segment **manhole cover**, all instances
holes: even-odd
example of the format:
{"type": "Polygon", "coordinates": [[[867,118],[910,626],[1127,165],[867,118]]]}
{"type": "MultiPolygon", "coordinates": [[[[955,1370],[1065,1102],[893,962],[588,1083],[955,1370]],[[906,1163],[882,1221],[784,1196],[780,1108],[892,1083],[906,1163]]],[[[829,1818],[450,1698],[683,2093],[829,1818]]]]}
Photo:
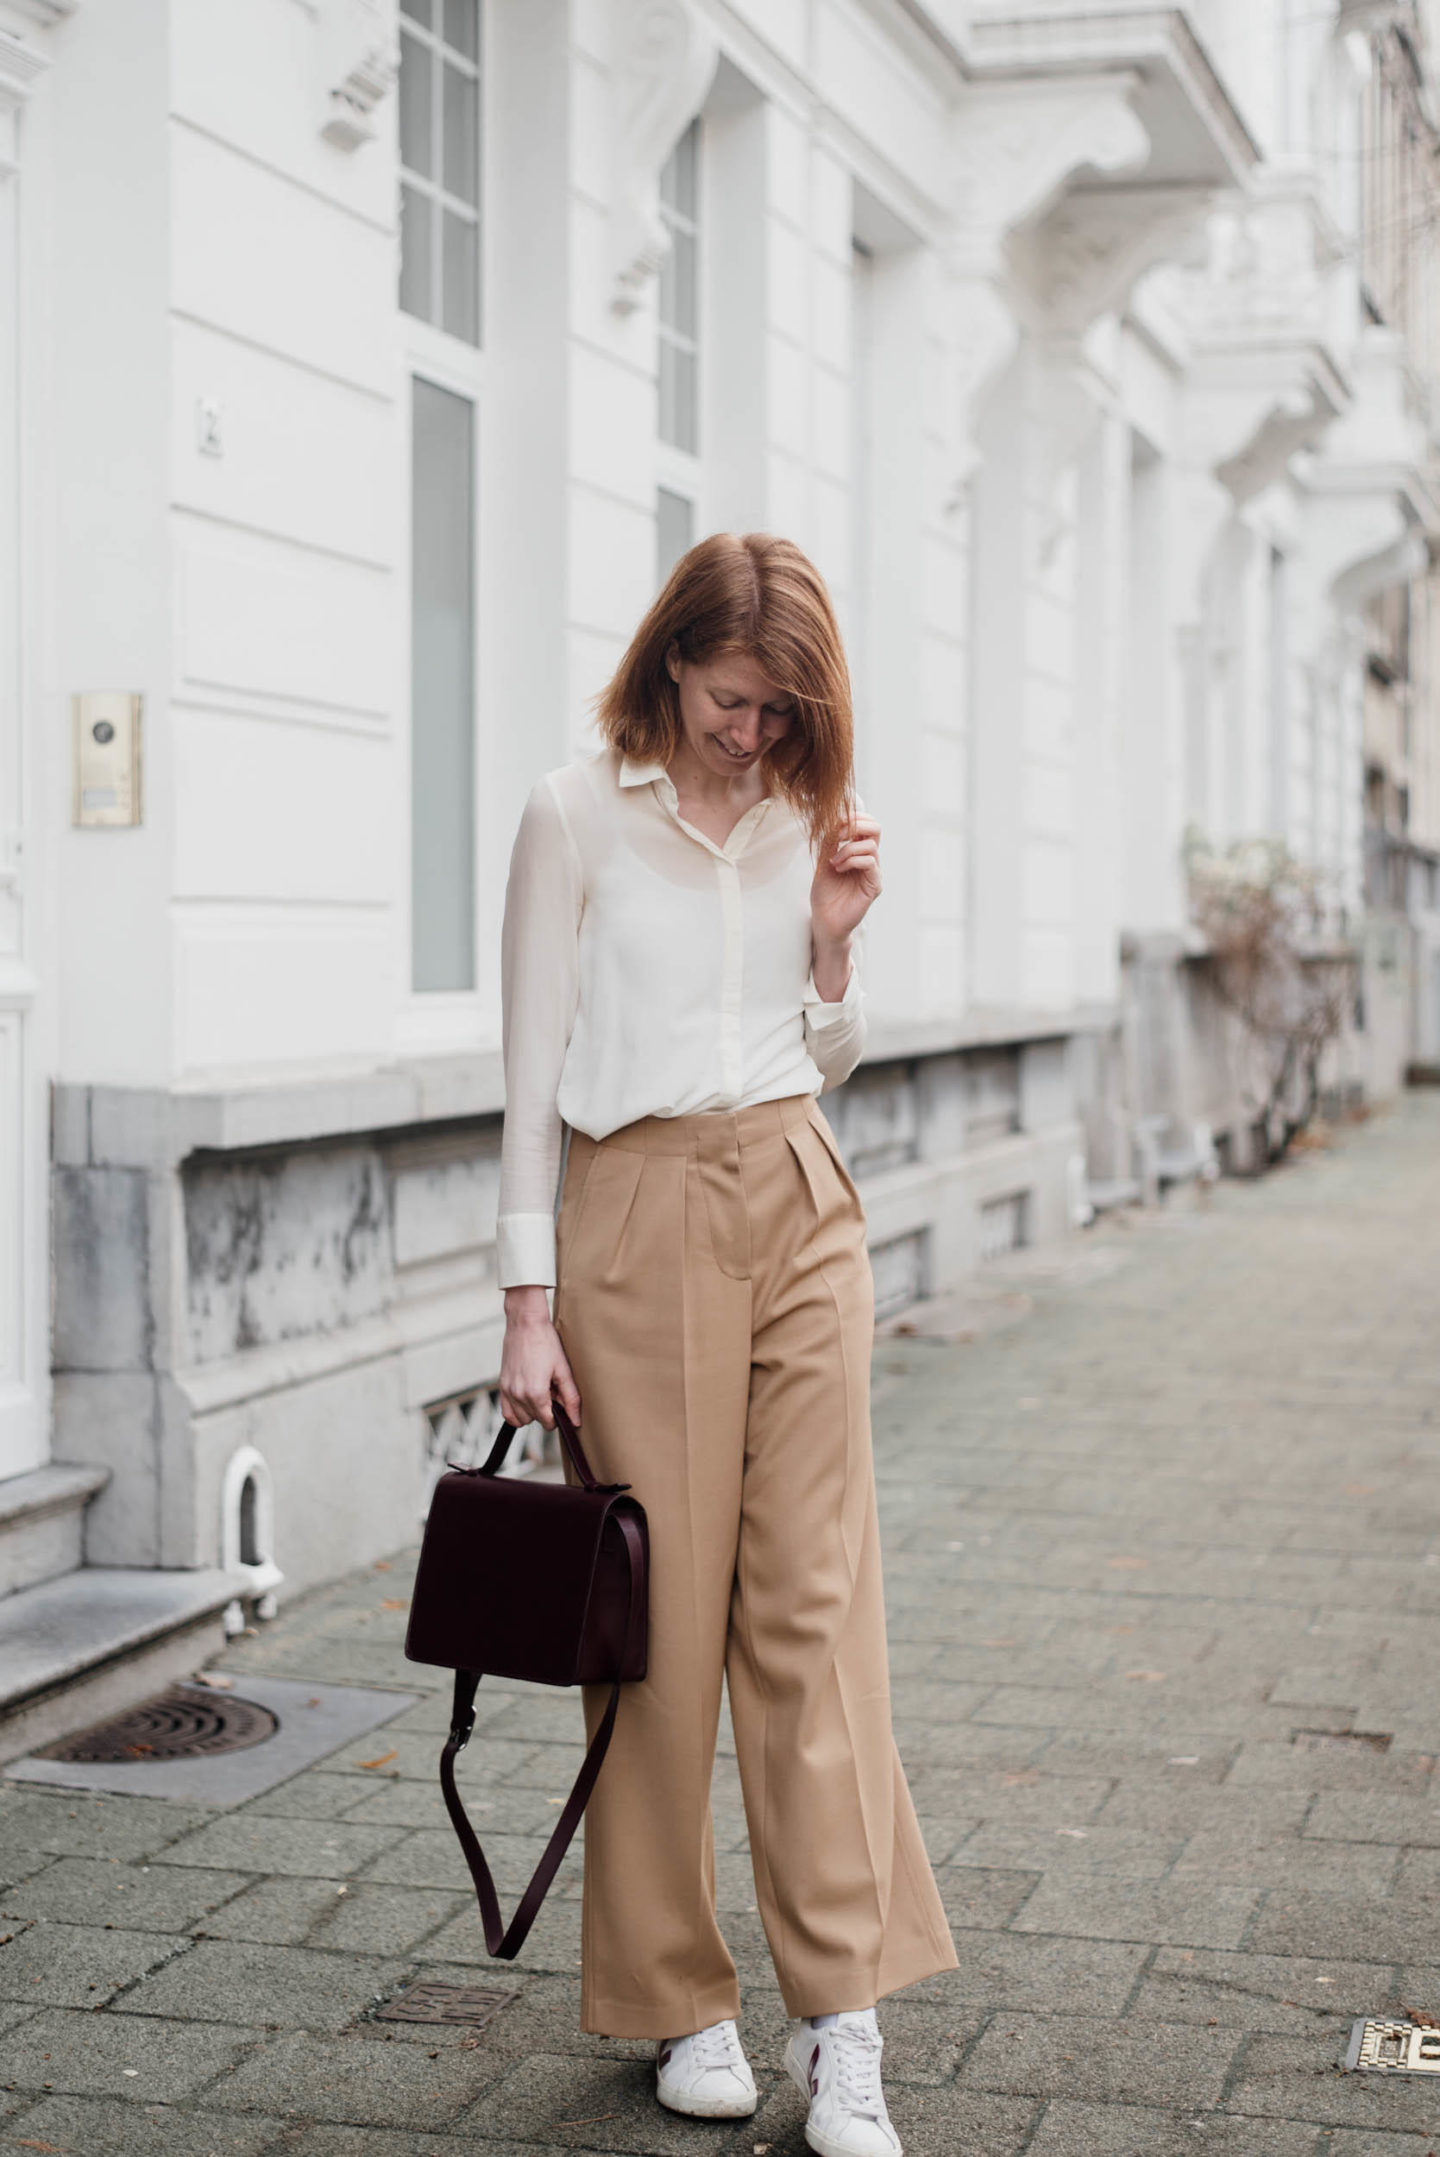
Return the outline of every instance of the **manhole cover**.
{"type": "Polygon", "coordinates": [[[479,2027],[489,2022],[515,1995],[513,1991],[428,1981],[421,1981],[409,1986],[376,2011],[376,2019],[409,2022],[455,2024],[479,2027]]]}
{"type": "Polygon", "coordinates": [[[277,1716],[257,1703],[207,1690],[178,1686],[119,1715],[36,1751],[37,1758],[76,1763],[156,1762],[220,1755],[249,1748],[272,1736],[279,1727],[277,1716]]]}
{"type": "Polygon", "coordinates": [[[1361,2018],[1354,2023],[1344,2065],[1348,2071],[1440,2075],[1440,2029],[1425,2024],[1381,2018],[1361,2018]]]}
{"type": "Polygon", "coordinates": [[[1359,1749],[1382,1753],[1387,1752],[1392,1742],[1392,1734],[1373,1732],[1332,1732],[1317,1730],[1298,1730],[1293,1733],[1293,1743],[1296,1748],[1305,1751],[1355,1750],[1359,1749]]]}

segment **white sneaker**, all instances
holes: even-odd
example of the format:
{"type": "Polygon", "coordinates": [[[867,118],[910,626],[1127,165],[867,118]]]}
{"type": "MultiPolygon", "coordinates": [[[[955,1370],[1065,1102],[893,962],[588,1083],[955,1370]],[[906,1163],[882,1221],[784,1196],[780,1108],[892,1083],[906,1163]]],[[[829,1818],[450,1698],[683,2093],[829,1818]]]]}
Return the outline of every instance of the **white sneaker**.
{"type": "Polygon", "coordinates": [[[873,2009],[840,2013],[834,2023],[818,2031],[803,2023],[788,2043],[785,2065],[793,2080],[810,2101],[805,2140],[818,2157],[902,2157],[902,2145],[890,2121],[881,2087],[880,2066],[883,2044],[873,2009]]]}
{"type": "Polygon", "coordinates": [[[657,2101],[674,2112],[701,2118],[740,2118],[752,2115],[758,2103],[755,2081],[739,2040],[735,2021],[725,2020],[691,2035],[661,2041],[657,2048],[657,2101]]]}

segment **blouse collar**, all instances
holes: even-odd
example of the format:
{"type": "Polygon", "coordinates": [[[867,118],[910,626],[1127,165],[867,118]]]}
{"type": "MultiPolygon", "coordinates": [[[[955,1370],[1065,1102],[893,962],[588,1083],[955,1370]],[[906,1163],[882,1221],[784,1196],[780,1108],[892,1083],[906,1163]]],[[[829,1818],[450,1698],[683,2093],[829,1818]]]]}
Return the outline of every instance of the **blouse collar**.
{"type": "Polygon", "coordinates": [[[621,762],[618,783],[623,788],[631,788],[649,784],[667,776],[666,768],[659,760],[638,761],[624,755],[621,762]]]}

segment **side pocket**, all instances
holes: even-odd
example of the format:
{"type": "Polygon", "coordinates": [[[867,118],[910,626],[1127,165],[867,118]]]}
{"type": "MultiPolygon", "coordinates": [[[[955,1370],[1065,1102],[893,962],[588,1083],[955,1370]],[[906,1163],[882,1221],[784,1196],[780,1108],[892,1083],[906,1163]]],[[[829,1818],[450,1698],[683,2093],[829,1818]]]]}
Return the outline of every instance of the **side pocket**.
{"type": "Polygon", "coordinates": [[[810,1111],[810,1120],[831,1159],[842,1182],[863,1215],[863,1202],[856,1186],[845,1164],[832,1130],[825,1115],[813,1101],[810,1111]]]}

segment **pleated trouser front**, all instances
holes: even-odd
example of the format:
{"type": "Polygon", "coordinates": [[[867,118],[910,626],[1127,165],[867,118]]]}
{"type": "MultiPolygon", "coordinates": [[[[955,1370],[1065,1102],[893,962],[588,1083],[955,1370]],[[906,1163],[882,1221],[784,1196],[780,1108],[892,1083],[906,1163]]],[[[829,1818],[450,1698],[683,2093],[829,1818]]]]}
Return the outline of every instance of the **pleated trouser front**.
{"type": "MultiPolygon", "coordinates": [[[[559,1221],[557,1323],[582,1394],[585,1445],[600,1478],[630,1482],[647,1509],[652,1546],[649,1675],[623,1691],[614,1738],[586,1817],[581,2015],[585,2030],[630,2037],[683,2035],[740,2011],[736,1969],[717,1923],[710,1790],[723,1678],[728,1685],[759,1909],[788,2014],[799,2016],[867,2006],[894,1989],[955,1965],[955,1954],[892,1734],[868,1399],[873,1303],[862,1208],[816,1102],[802,1096],[723,1114],[642,1120],[599,1142],[573,1135],[559,1221]]],[[[592,1729],[609,1691],[586,1692],[592,1729]]]]}

